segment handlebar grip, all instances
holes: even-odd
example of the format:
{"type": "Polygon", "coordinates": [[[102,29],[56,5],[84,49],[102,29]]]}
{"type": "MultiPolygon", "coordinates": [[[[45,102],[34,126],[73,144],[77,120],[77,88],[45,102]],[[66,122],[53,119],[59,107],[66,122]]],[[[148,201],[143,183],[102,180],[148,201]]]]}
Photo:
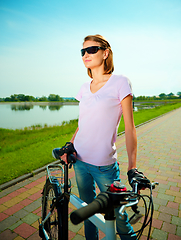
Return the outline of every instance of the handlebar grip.
{"type": "Polygon", "coordinates": [[[52,150],[52,156],[56,159],[62,159],[60,157],[63,155],[61,149],[62,148],[56,148],[52,150]]]}
{"type": "Polygon", "coordinates": [[[109,208],[109,204],[111,209],[112,207],[110,203],[110,199],[108,194],[106,193],[100,193],[97,197],[97,198],[93,200],[93,202],[82,208],[78,209],[71,213],[70,218],[73,224],[77,225],[78,224],[92,216],[96,213],[100,213],[104,211],[105,209],[109,208]]]}

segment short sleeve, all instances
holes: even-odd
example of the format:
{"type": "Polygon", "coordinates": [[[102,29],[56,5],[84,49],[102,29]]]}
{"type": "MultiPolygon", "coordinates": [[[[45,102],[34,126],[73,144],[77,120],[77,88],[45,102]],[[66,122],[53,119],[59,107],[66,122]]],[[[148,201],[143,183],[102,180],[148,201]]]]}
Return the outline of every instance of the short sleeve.
{"type": "Polygon", "coordinates": [[[121,102],[125,97],[129,95],[133,96],[132,87],[131,81],[126,77],[121,76],[123,77],[122,78],[119,84],[118,93],[120,101],[121,102]]]}
{"type": "Polygon", "coordinates": [[[83,84],[80,89],[75,98],[79,101],[80,101],[82,97],[84,84],[83,84]]]}
{"type": "Polygon", "coordinates": [[[75,97],[78,101],[80,101],[82,97],[82,93],[81,88],[75,97]]]}
{"type": "Polygon", "coordinates": [[[87,92],[89,88],[90,83],[89,82],[85,82],[87,83],[84,83],[81,87],[79,91],[75,97],[78,101],[80,101],[83,95],[83,93],[84,95],[86,91],[87,92]]]}

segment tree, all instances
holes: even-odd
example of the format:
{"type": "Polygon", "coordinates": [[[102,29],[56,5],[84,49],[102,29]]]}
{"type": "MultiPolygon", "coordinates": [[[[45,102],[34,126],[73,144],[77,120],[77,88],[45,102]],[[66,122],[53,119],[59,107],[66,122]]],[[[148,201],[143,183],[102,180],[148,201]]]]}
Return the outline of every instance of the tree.
{"type": "Polygon", "coordinates": [[[25,95],[23,94],[18,94],[17,98],[18,98],[19,101],[25,101],[25,95]]]}
{"type": "Polygon", "coordinates": [[[34,101],[36,99],[32,96],[27,95],[25,96],[24,97],[24,101],[34,101]]]}
{"type": "Polygon", "coordinates": [[[11,102],[11,98],[10,97],[6,97],[4,101],[7,102],[11,102]]]}
{"type": "Polygon", "coordinates": [[[43,97],[39,98],[39,101],[46,102],[47,101],[47,97],[45,96],[41,96],[43,97]]]}
{"type": "Polygon", "coordinates": [[[51,101],[63,101],[63,97],[62,99],[59,95],[51,94],[48,96],[48,100],[51,101]]]}
{"type": "Polygon", "coordinates": [[[153,96],[153,100],[157,100],[159,99],[155,96],[153,96]]]}
{"type": "Polygon", "coordinates": [[[159,93],[159,97],[162,99],[166,99],[166,94],[165,93],[161,93],[160,95],[159,93]]]}
{"type": "Polygon", "coordinates": [[[140,100],[145,100],[145,96],[139,96],[135,99],[140,100]]]}
{"type": "Polygon", "coordinates": [[[181,97],[181,92],[177,92],[177,94],[179,97],[180,99],[181,97]]]}
{"type": "Polygon", "coordinates": [[[18,97],[17,96],[19,95],[15,94],[10,96],[12,102],[18,101],[18,97]]]}
{"type": "Polygon", "coordinates": [[[175,99],[176,97],[172,92],[168,94],[167,97],[169,99],[175,99]]]}

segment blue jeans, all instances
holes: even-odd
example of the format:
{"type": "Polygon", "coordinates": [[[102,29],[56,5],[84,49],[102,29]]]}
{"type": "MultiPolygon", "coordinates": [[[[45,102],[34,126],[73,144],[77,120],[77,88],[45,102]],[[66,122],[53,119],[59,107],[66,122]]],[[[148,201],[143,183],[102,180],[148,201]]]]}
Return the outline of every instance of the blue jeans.
{"type": "MultiPolygon", "coordinates": [[[[106,184],[112,184],[114,180],[120,180],[119,176],[120,174],[119,168],[117,162],[113,164],[106,166],[96,166],[77,160],[75,164],[74,165],[75,174],[78,188],[79,192],[80,198],[88,204],[92,202],[95,197],[96,199],[96,188],[95,183],[97,184],[101,192],[106,191],[107,189],[105,185],[106,184]]],[[[126,211],[122,217],[119,214],[119,208],[115,208],[116,222],[116,226],[118,233],[120,236],[122,240],[135,240],[137,239],[133,229],[129,222],[128,216],[126,211]]],[[[98,240],[99,238],[98,234],[98,230],[96,226],[88,220],[87,219],[84,223],[86,240],[98,240]]]]}

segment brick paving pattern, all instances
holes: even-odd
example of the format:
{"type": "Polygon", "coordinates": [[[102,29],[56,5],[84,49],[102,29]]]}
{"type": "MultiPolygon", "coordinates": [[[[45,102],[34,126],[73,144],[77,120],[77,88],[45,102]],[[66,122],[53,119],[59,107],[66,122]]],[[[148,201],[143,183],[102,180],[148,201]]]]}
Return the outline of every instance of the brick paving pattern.
{"type": "MultiPolygon", "coordinates": [[[[141,171],[152,181],[159,181],[159,186],[153,191],[154,207],[154,213],[150,239],[167,240],[181,240],[181,157],[181,120],[181,109],[178,109],[137,128],[138,146],[137,168],[141,171]]],[[[5,240],[21,240],[25,239],[32,240],[36,240],[40,239],[38,232],[38,220],[41,216],[41,194],[45,179],[45,172],[42,172],[32,177],[16,184],[0,192],[0,239],[5,240]]],[[[118,160],[120,164],[122,182],[126,184],[127,188],[130,189],[127,180],[127,158],[124,135],[118,137],[116,144],[118,151],[118,160]]],[[[84,235],[83,224],[75,226],[69,221],[69,239],[77,240],[81,240],[85,239],[84,235]]],[[[76,194],[78,193],[73,169],[71,169],[70,174],[72,185],[72,192],[76,194]]],[[[147,240],[148,227],[143,232],[141,240],[147,240]]],[[[140,220],[134,227],[135,231],[140,228],[142,220],[140,220]]],[[[73,212],[74,206],[69,204],[69,213],[73,212]]],[[[144,190],[141,194],[149,194],[148,190],[144,190]]],[[[104,238],[104,234],[100,232],[100,239],[104,238]]],[[[130,209],[127,213],[130,214],[130,209]]],[[[140,203],[140,209],[142,207],[140,203]]]]}

